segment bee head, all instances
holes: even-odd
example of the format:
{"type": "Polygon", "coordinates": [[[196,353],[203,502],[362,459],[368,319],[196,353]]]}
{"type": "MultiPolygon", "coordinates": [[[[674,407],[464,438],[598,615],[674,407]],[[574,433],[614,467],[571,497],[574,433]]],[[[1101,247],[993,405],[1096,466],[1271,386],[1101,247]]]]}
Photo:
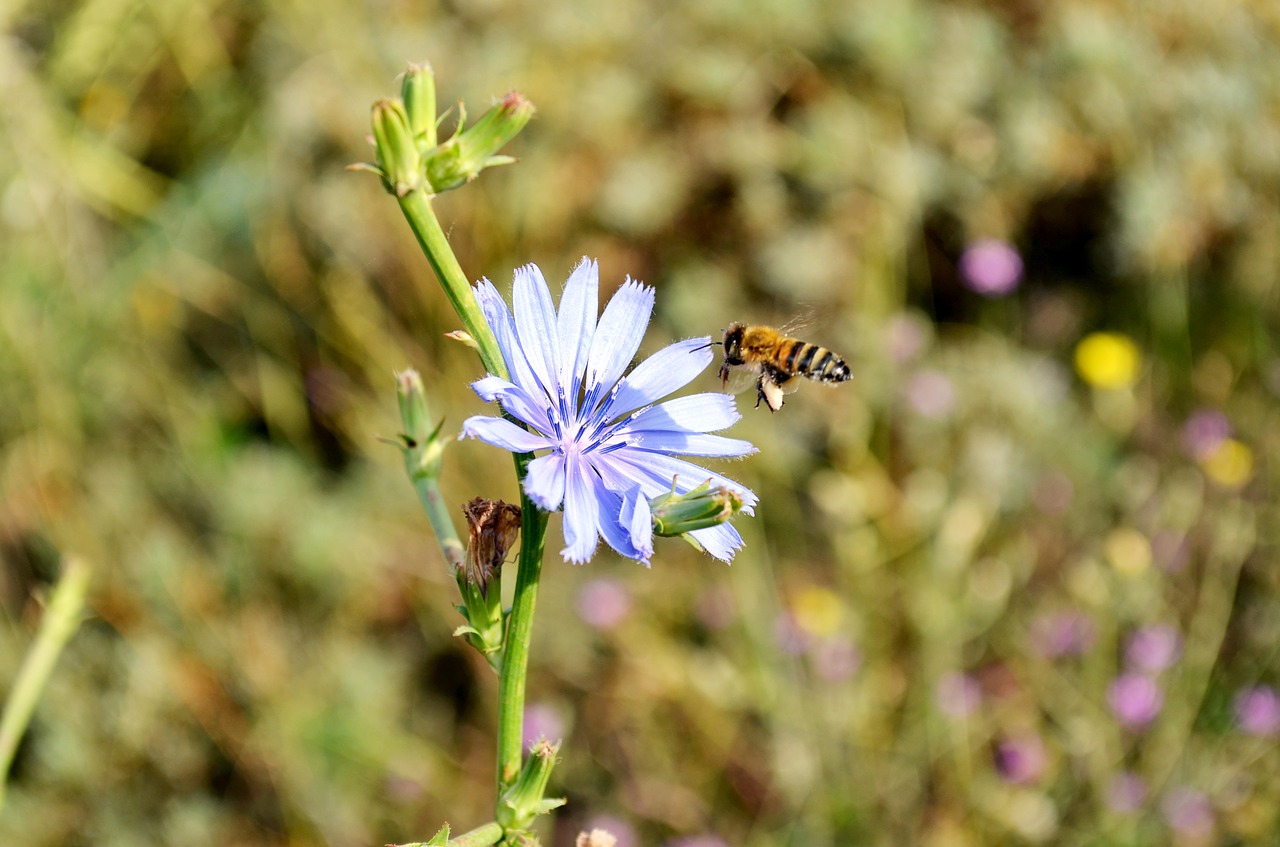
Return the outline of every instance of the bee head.
{"type": "Polygon", "coordinates": [[[731,324],[725,332],[723,342],[726,361],[732,363],[741,363],[742,344],[745,326],[736,322],[731,324]]]}

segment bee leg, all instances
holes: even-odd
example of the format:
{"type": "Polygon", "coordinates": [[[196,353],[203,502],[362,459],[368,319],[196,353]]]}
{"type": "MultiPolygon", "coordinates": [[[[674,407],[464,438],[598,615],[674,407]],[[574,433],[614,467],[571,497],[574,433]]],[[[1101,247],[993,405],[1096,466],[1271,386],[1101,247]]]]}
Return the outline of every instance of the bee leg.
{"type": "Polygon", "coordinates": [[[722,392],[727,387],[727,383],[730,373],[730,368],[727,359],[722,364],[719,370],[719,376],[722,381],[722,392]]]}
{"type": "Polygon", "coordinates": [[[774,368],[766,366],[761,371],[757,384],[757,398],[756,409],[763,400],[772,413],[780,410],[784,403],[781,383],[789,379],[789,375],[783,375],[774,368]]]}

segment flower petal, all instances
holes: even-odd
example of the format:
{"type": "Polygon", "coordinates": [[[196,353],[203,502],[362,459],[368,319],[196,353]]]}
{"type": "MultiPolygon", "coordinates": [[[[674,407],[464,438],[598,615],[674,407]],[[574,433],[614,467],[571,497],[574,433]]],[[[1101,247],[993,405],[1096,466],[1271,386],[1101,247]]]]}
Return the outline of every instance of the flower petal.
{"type": "Polygon", "coordinates": [[[639,346],[651,315],[654,299],[654,289],[628,278],[605,308],[593,337],[587,364],[585,385],[588,393],[582,409],[591,410],[603,392],[612,387],[629,364],[639,346]]]}
{"type": "Polygon", "coordinates": [[[611,418],[653,402],[686,385],[705,369],[714,357],[710,349],[710,337],[700,337],[674,343],[648,357],[623,379],[604,414],[611,418]]]}
{"type": "Polygon", "coordinates": [[[624,495],[622,509],[619,516],[619,522],[629,532],[632,544],[640,551],[646,551],[643,556],[638,557],[647,564],[652,554],[653,542],[652,514],[648,500],[637,486],[624,495]]]}
{"type": "Polygon", "coordinates": [[[735,400],[732,396],[716,392],[692,395],[676,398],[646,409],[636,414],[621,427],[620,431],[636,431],[651,430],[697,432],[711,432],[725,429],[740,419],[735,400]]]}
{"type": "Polygon", "coordinates": [[[636,449],[667,454],[720,458],[733,458],[748,455],[757,452],[757,448],[749,441],[708,434],[671,431],[646,430],[629,434],[626,440],[636,449]]]}
{"type": "Polygon", "coordinates": [[[696,539],[711,556],[726,562],[730,562],[737,550],[743,546],[744,542],[737,529],[730,524],[725,523],[710,527],[693,531],[688,534],[696,539]]]}
{"type": "MultiPolygon", "coordinates": [[[[599,530],[609,545],[617,552],[625,557],[638,560],[647,565],[653,553],[651,525],[647,540],[641,532],[637,544],[637,534],[632,532],[631,527],[623,521],[622,515],[626,513],[626,501],[612,492],[601,492],[599,520],[599,530]]],[[[647,505],[647,501],[637,492],[636,499],[647,505]]],[[[634,511],[627,516],[635,517],[634,511]]]]}
{"type": "Polygon", "coordinates": [[[560,552],[566,561],[580,564],[589,561],[598,545],[599,503],[596,490],[598,482],[589,466],[579,456],[567,456],[566,461],[566,488],[563,515],[563,528],[566,547],[560,552]]]}
{"type": "Polygon", "coordinates": [[[528,464],[524,485],[525,494],[541,508],[547,511],[555,511],[560,508],[565,496],[566,478],[564,455],[558,452],[554,452],[534,459],[528,464]]]}
{"type": "Polygon", "coordinates": [[[598,267],[596,261],[585,258],[571,272],[561,297],[557,319],[557,329],[561,360],[560,383],[569,398],[575,402],[580,388],[582,375],[585,370],[596,325],[598,310],[598,267]]]}
{"type": "Polygon", "coordinates": [[[504,379],[491,375],[475,381],[471,387],[486,402],[499,401],[505,410],[526,424],[545,434],[553,431],[550,416],[550,410],[545,407],[545,398],[539,400],[529,395],[527,391],[504,379]]]}
{"type": "Polygon", "coordinates": [[[477,438],[491,445],[517,453],[524,453],[547,448],[552,446],[550,440],[541,435],[529,432],[504,419],[486,416],[473,416],[464,421],[459,438],[477,438]]]}
{"type": "Polygon", "coordinates": [[[560,357],[556,316],[546,281],[538,267],[532,263],[516,270],[514,277],[513,294],[514,317],[517,334],[530,364],[551,397],[559,395],[560,357]]]}
{"type": "Polygon", "coordinates": [[[486,320],[494,334],[510,374],[511,380],[531,394],[545,393],[545,386],[537,379],[521,345],[511,312],[494,286],[486,279],[482,279],[474,288],[479,303],[486,320]]]}

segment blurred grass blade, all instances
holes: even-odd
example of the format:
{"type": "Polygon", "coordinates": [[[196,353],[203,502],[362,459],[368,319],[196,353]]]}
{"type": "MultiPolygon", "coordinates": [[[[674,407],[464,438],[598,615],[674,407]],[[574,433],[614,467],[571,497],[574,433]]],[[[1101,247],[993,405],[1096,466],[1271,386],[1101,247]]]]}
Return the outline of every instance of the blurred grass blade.
{"type": "Polygon", "coordinates": [[[77,557],[67,557],[63,574],[54,591],[36,638],[17,675],[0,717],[0,810],[3,810],[7,774],[20,740],[28,725],[38,699],[64,646],[79,625],[91,574],[88,564],[77,557]]]}

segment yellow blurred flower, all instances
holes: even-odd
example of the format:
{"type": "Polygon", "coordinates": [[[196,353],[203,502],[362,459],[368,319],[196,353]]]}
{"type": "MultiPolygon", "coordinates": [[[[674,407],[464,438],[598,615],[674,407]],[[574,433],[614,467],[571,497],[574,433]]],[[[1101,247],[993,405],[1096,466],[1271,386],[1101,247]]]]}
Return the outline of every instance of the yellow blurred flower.
{"type": "Polygon", "coordinates": [[[845,608],[842,599],[834,592],[822,586],[806,586],[798,591],[792,599],[791,610],[797,626],[811,636],[824,637],[836,633],[843,623],[845,608]]]}
{"type": "Polygon", "coordinates": [[[1104,543],[1104,549],[1107,560],[1116,571],[1125,576],[1134,577],[1146,571],[1152,562],[1152,550],[1148,539],[1138,530],[1131,528],[1117,528],[1108,535],[1104,543]]]}
{"type": "Polygon", "coordinates": [[[1095,387],[1105,389],[1116,389],[1129,387],[1136,381],[1141,364],[1142,357],[1137,345],[1125,335],[1106,332],[1095,332],[1087,336],[1078,343],[1075,352],[1075,366],[1082,379],[1095,387]]]}
{"type": "Polygon", "coordinates": [[[1253,467],[1253,457],[1250,448],[1236,439],[1226,438],[1202,460],[1201,465],[1207,476],[1220,485],[1233,488],[1244,484],[1251,478],[1253,467]]]}

